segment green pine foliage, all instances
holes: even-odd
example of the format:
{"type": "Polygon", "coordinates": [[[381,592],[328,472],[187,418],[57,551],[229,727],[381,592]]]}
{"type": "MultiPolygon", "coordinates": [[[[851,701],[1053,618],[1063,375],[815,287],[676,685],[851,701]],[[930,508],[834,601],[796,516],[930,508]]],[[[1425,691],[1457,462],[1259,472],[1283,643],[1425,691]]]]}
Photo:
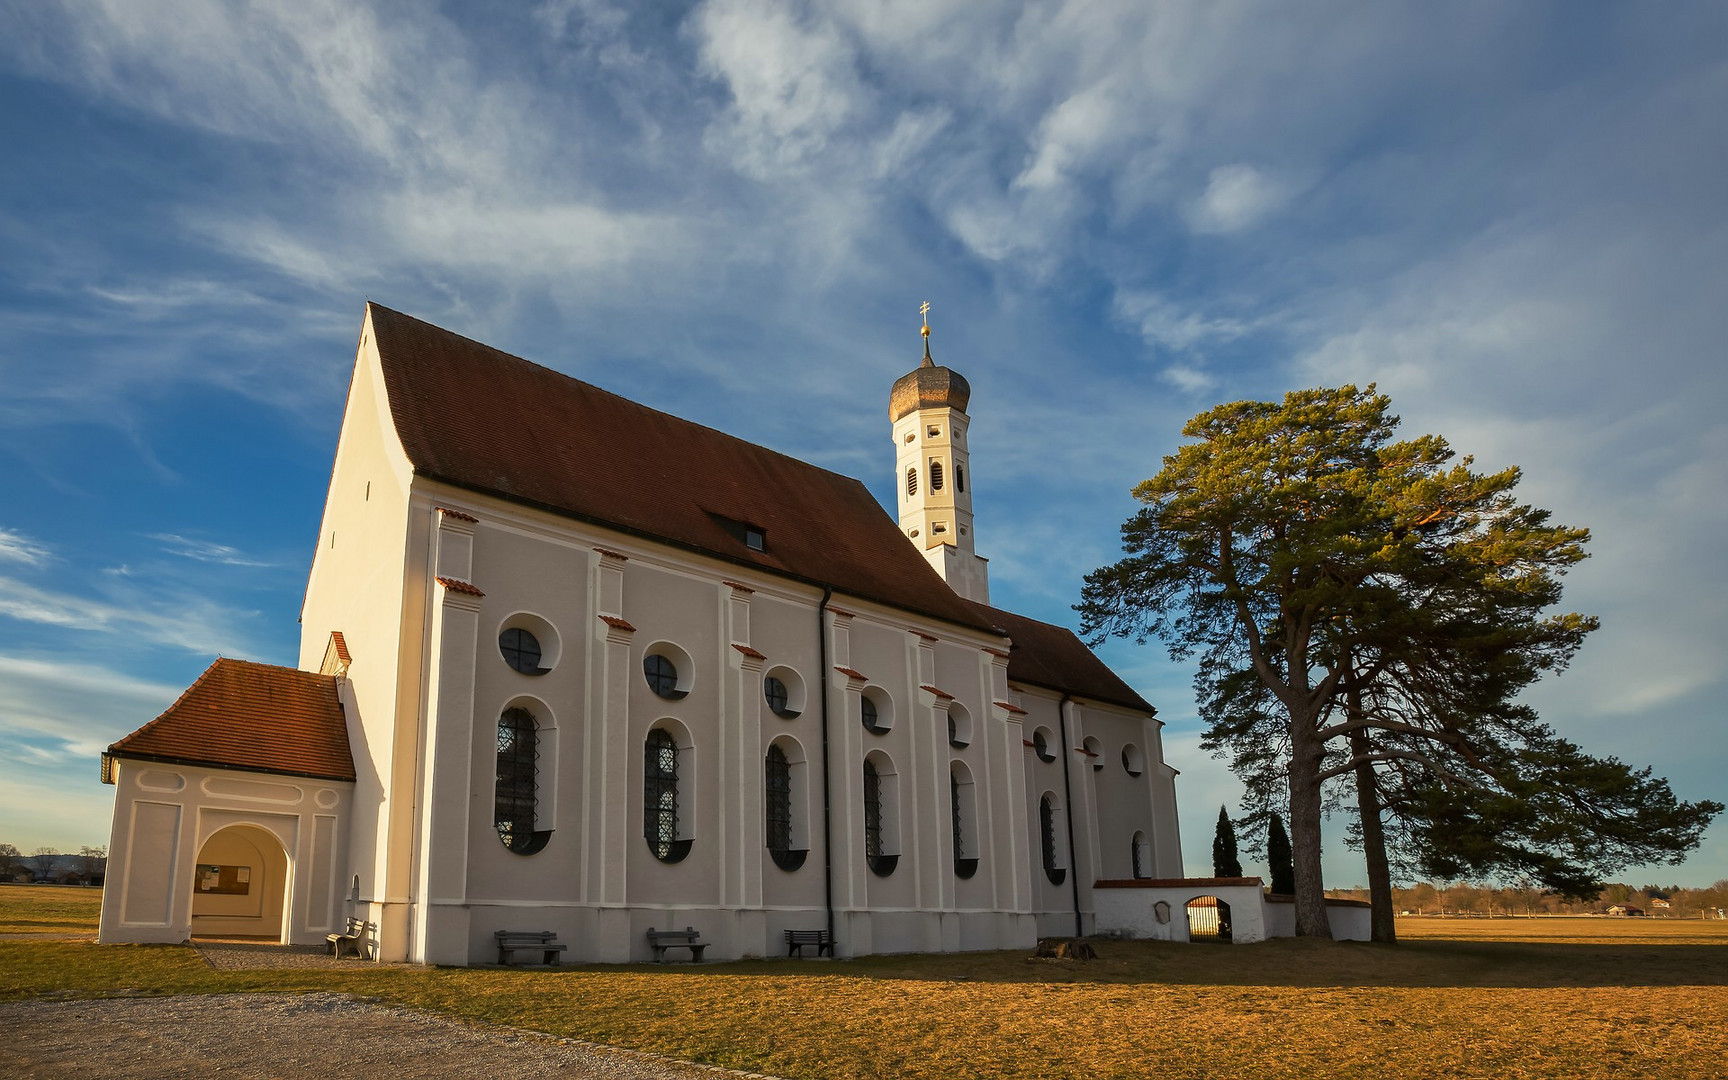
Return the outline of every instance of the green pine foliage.
{"type": "Polygon", "coordinates": [[[1557,890],[1581,890],[1627,864],[1677,860],[1695,847],[1721,803],[1677,801],[1665,781],[1611,759],[1594,759],[1544,725],[1518,698],[1537,679],[1564,668],[1598,620],[1578,613],[1554,613],[1565,571],[1585,557],[1588,530],[1551,523],[1548,512],[1516,501],[1517,468],[1481,473],[1435,435],[1398,440],[1388,397],[1350,386],[1292,392],[1280,402],[1234,402],[1203,412],[1183,428],[1186,441],[1134,494],[1145,506],[1123,525],[1124,559],[1088,574],[1079,609],[1088,636],[1161,637],[1174,659],[1199,658],[1196,688],[1206,747],[1228,758],[1246,786],[1249,815],[1288,811],[1298,933],[1328,934],[1319,862],[1322,810],[1356,800],[1375,821],[1370,867],[1389,861],[1477,879],[1528,875],[1557,890]]]}
{"type": "Polygon", "coordinates": [[[1270,889],[1274,894],[1292,895],[1295,887],[1291,845],[1281,816],[1273,812],[1269,817],[1267,851],[1271,882],[1270,889]]]}
{"type": "Polygon", "coordinates": [[[1244,876],[1239,856],[1237,839],[1234,826],[1225,807],[1221,806],[1213,843],[1213,868],[1214,876],[1222,878],[1238,878],[1244,876]]]}

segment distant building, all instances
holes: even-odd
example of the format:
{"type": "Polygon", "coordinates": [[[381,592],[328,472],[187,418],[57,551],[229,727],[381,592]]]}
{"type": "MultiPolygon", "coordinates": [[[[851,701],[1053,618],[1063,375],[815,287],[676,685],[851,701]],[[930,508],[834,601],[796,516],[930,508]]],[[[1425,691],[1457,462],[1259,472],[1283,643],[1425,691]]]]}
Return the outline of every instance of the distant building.
{"type": "MultiPolygon", "coordinates": [[[[897,512],[887,515],[861,483],[647,407],[377,305],[368,305],[305,599],[297,670],[219,658],[165,714],[108,748],[102,777],[117,787],[112,840],[116,885],[104,894],[102,941],[179,941],[193,934],[254,934],[289,943],[316,943],[351,915],[380,924],[379,958],[462,965],[490,959],[495,930],[553,930],[580,961],[647,960],[646,929],[697,926],[713,957],[777,954],[784,929],[833,928],[840,955],[1030,947],[1039,935],[1088,932],[1095,926],[1094,882],[1172,878],[1181,873],[1175,792],[1153,708],[1066,630],[989,606],[987,564],[974,550],[967,380],[925,356],[890,392],[897,512]]],[[[763,407],[798,409],[795,393],[765,385],[763,407]]]]}

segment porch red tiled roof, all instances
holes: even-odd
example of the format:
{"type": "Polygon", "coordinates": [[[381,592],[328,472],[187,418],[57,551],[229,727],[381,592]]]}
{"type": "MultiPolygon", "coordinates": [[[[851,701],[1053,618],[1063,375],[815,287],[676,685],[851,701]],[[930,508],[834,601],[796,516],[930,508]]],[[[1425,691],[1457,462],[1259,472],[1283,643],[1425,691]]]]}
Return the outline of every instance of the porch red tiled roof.
{"type": "Polygon", "coordinates": [[[220,657],[159,717],[108,747],[110,756],[352,781],[356,776],[335,677],[295,669],[220,657]]]}

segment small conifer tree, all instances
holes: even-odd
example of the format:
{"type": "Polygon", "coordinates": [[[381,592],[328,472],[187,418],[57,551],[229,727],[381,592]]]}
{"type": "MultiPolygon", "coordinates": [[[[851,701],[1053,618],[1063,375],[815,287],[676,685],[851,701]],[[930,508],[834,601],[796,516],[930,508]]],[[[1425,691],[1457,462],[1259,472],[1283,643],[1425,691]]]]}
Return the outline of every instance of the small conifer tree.
{"type": "Polygon", "coordinates": [[[1237,878],[1243,875],[1234,827],[1225,807],[1221,805],[1213,846],[1213,862],[1214,876],[1222,878],[1237,878]]]}
{"type": "Polygon", "coordinates": [[[1280,814],[1273,813],[1270,817],[1267,845],[1267,852],[1271,882],[1271,891],[1276,894],[1292,895],[1295,889],[1293,859],[1291,844],[1280,814]]]}

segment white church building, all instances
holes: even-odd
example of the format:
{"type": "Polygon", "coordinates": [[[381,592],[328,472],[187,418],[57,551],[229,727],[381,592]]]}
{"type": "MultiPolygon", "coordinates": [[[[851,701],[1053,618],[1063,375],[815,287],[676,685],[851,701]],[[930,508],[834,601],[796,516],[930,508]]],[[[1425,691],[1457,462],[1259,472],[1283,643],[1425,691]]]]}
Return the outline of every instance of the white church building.
{"type": "Polygon", "coordinates": [[[220,658],[160,717],[108,748],[101,767],[116,796],[101,941],[176,942],[203,935],[252,935],[291,944],[318,943],[353,917],[375,923],[378,959],[461,965],[495,960],[495,931],[552,930],[572,961],[648,960],[648,929],[697,928],[712,959],[780,954],[786,930],[829,930],[840,954],[1029,948],[1038,936],[1088,934],[1125,887],[1181,875],[1173,770],[1164,764],[1155,710],[1067,630],[990,607],[986,561],[975,552],[967,381],[926,354],[889,392],[898,507],[887,515],[862,483],[644,406],[384,307],[368,304],[304,603],[297,669],[220,658]]]}

